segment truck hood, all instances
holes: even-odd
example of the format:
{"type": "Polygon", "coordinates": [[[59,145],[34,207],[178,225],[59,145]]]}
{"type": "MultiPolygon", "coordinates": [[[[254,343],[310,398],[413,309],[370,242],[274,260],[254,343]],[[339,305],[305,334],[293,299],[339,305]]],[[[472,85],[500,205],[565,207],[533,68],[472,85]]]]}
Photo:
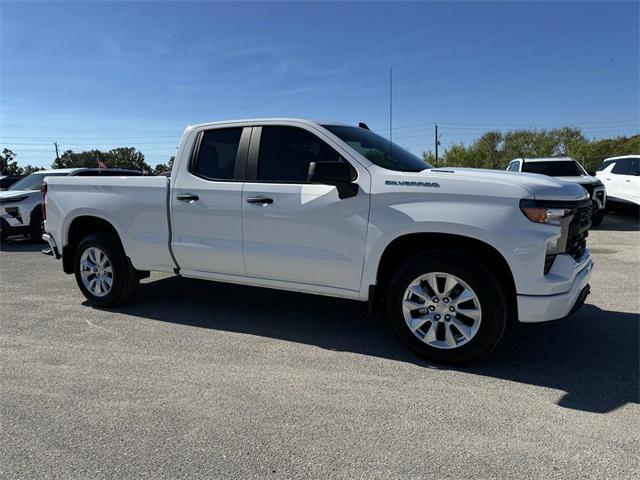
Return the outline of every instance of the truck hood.
{"type": "Polygon", "coordinates": [[[430,172],[445,171],[451,171],[455,175],[470,180],[479,180],[496,183],[496,187],[501,184],[509,184],[521,187],[526,190],[537,199],[546,200],[578,200],[588,197],[585,191],[579,184],[555,177],[551,177],[541,174],[510,172],[499,170],[464,168],[448,168],[446,169],[431,169],[430,172]]]}
{"type": "Polygon", "coordinates": [[[588,184],[595,185],[602,183],[600,180],[594,177],[586,175],[581,176],[561,177],[554,177],[565,181],[579,184],[584,185],[590,185],[588,184]]]}
{"type": "Polygon", "coordinates": [[[393,190],[403,191],[436,192],[500,197],[521,198],[531,197],[542,200],[551,200],[572,201],[587,198],[587,193],[579,184],[552,177],[538,174],[511,172],[497,170],[466,168],[431,168],[420,172],[397,172],[381,169],[384,173],[381,179],[386,191],[393,190]]]}
{"type": "Polygon", "coordinates": [[[31,190],[8,190],[4,191],[0,191],[0,200],[8,201],[15,197],[22,197],[40,193],[39,191],[31,190]]]}

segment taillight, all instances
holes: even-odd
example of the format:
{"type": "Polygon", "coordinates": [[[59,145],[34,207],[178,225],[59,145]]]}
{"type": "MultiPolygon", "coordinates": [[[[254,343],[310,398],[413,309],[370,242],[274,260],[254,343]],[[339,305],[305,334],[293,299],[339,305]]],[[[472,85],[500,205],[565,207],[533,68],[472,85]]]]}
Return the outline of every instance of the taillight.
{"type": "Polygon", "coordinates": [[[42,217],[43,221],[46,220],[46,202],[47,184],[46,182],[42,182],[40,189],[42,196],[41,209],[42,207],[42,217]]]}

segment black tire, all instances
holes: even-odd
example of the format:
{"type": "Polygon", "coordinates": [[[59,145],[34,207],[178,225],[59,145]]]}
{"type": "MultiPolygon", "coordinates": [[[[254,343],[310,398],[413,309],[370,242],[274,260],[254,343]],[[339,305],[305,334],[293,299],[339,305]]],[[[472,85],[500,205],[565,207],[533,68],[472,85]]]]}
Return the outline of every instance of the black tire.
{"type": "Polygon", "coordinates": [[[592,227],[597,227],[602,223],[604,216],[604,211],[595,211],[595,212],[592,216],[591,223],[592,227]]]}
{"type": "Polygon", "coordinates": [[[88,235],[81,241],[76,250],[74,261],[74,270],[77,283],[84,296],[93,305],[101,307],[112,307],[126,302],[136,291],[139,285],[139,279],[135,272],[130,266],[125,253],[118,238],[114,234],[104,233],[88,235]],[[111,266],[112,274],[112,283],[111,288],[105,296],[94,295],[83,282],[81,271],[81,262],[83,253],[91,247],[95,247],[102,251],[107,257],[111,266]]]}
{"type": "Polygon", "coordinates": [[[401,340],[409,349],[422,358],[439,363],[458,364],[478,359],[488,354],[495,349],[503,338],[509,325],[511,316],[506,288],[503,281],[486,265],[473,253],[466,255],[446,250],[437,250],[420,253],[406,260],[398,269],[388,285],[386,302],[391,323],[395,331],[401,340]],[[476,294],[482,313],[479,328],[472,338],[458,347],[448,349],[439,348],[426,344],[412,332],[404,318],[402,306],[406,289],[413,280],[430,272],[440,272],[456,276],[470,287],[476,294]]]}
{"type": "Polygon", "coordinates": [[[42,215],[41,207],[39,206],[35,208],[31,215],[29,227],[29,233],[30,237],[33,242],[43,243],[42,235],[44,234],[44,225],[42,215]]]}

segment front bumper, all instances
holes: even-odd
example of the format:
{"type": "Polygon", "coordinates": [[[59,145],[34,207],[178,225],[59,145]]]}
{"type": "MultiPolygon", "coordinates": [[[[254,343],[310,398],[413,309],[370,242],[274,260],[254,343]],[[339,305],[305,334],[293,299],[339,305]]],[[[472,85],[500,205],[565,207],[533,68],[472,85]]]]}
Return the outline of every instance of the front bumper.
{"type": "Polygon", "coordinates": [[[565,317],[570,314],[574,310],[580,307],[589,291],[588,287],[593,267],[593,261],[589,258],[587,264],[577,273],[569,290],[563,293],[551,295],[517,295],[517,300],[519,321],[525,323],[536,323],[560,319],[565,317]]]}

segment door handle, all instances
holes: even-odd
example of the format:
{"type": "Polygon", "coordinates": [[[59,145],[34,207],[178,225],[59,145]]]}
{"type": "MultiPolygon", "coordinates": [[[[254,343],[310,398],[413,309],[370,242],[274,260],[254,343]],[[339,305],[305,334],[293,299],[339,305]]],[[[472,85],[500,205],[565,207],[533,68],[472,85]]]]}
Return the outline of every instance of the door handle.
{"type": "Polygon", "coordinates": [[[189,194],[180,194],[176,196],[176,199],[180,201],[194,202],[199,200],[199,198],[197,195],[189,194]]]}
{"type": "Polygon", "coordinates": [[[251,204],[259,204],[263,206],[274,203],[272,198],[264,197],[248,197],[246,201],[251,204]]]}

